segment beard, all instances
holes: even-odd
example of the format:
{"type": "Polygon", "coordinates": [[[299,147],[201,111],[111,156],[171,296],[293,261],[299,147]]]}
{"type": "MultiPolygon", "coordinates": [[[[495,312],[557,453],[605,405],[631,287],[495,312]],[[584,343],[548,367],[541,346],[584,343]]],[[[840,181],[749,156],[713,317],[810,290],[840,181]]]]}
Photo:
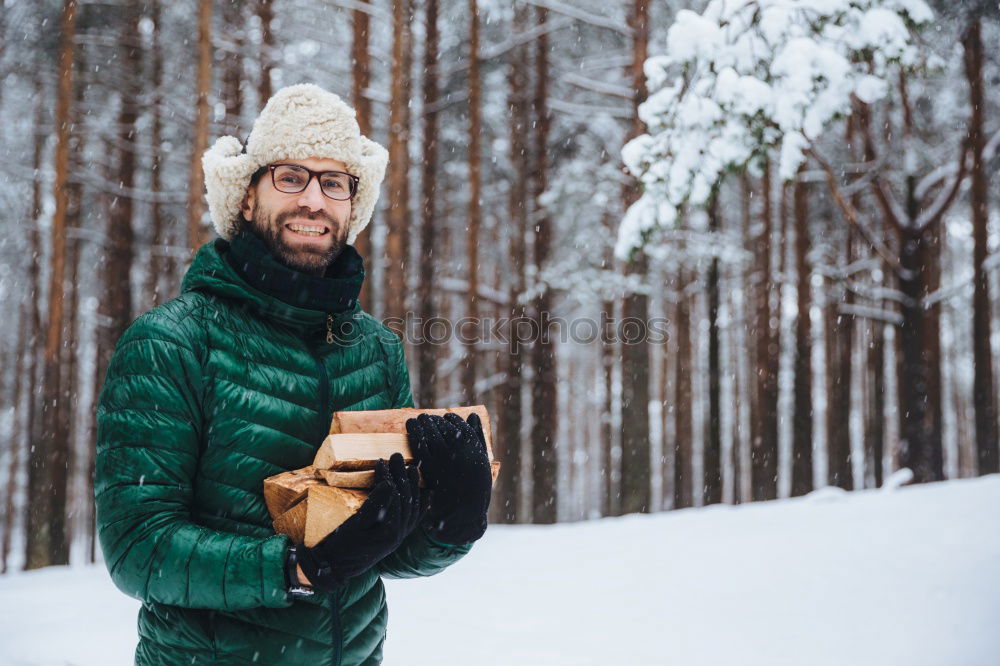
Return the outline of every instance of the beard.
{"type": "Polygon", "coordinates": [[[252,221],[247,223],[249,230],[262,240],[268,250],[280,263],[294,270],[321,277],[329,266],[341,252],[346,244],[347,230],[346,221],[339,221],[325,212],[315,212],[305,209],[284,211],[273,216],[261,209],[260,202],[255,201],[252,213],[252,221]],[[282,235],[285,220],[293,217],[314,220],[321,220],[329,224],[333,241],[328,248],[306,246],[294,246],[285,241],[282,235]]]}

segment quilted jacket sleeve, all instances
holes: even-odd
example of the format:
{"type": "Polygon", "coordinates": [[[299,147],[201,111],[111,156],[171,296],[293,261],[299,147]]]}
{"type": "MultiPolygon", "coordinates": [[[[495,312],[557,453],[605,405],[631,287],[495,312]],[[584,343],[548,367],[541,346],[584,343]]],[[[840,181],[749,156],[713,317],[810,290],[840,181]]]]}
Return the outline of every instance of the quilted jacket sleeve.
{"type": "MultiPolygon", "coordinates": [[[[428,536],[422,527],[418,527],[397,549],[378,564],[379,571],[385,578],[410,578],[434,575],[455,562],[471,550],[472,544],[456,546],[441,543],[428,536]]],[[[401,344],[394,344],[388,350],[396,378],[394,390],[395,398],[393,408],[414,407],[407,368],[401,344]]]]}
{"type": "Polygon", "coordinates": [[[213,530],[197,525],[192,520],[193,489],[203,425],[201,406],[203,335],[201,327],[191,317],[172,318],[162,306],[138,318],[117,343],[99,400],[95,486],[98,532],[107,567],[115,584],[125,593],[141,600],[185,607],[227,610],[291,606],[285,587],[283,565],[289,544],[285,536],[257,538],[213,530]]]}

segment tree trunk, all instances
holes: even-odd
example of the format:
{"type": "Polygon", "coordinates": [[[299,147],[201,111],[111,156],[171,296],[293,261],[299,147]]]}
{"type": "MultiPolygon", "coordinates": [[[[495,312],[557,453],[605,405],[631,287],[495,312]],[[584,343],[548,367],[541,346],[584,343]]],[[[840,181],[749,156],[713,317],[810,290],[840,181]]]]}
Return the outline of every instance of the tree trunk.
{"type": "Polygon", "coordinates": [[[941,304],[937,297],[941,287],[941,257],[946,229],[945,224],[933,224],[925,229],[924,234],[926,252],[925,257],[925,266],[926,276],[923,282],[922,302],[924,310],[923,357],[926,361],[928,374],[927,394],[930,428],[929,433],[931,446],[927,454],[936,475],[933,480],[944,480],[943,443],[943,420],[941,352],[941,304]]]}
{"type": "MultiPolygon", "coordinates": [[[[651,508],[651,469],[648,406],[649,400],[649,342],[643,336],[640,340],[622,344],[622,422],[621,513],[649,512],[651,508]]],[[[638,115],[638,107],[646,98],[647,92],[643,66],[648,54],[648,0],[634,0],[628,16],[628,23],[633,39],[632,63],[626,71],[634,93],[631,112],[632,118],[626,141],[641,134],[645,129],[638,115]]],[[[648,296],[640,293],[630,293],[625,298],[623,309],[623,321],[633,320],[641,323],[643,333],[648,322],[648,296]]],[[[629,177],[623,188],[623,205],[626,209],[639,198],[639,187],[634,177],[629,177]]],[[[626,273],[645,276],[647,268],[647,259],[641,252],[626,265],[626,273]]]]}
{"type": "MultiPolygon", "coordinates": [[[[941,224],[942,217],[952,203],[965,174],[965,146],[963,142],[958,171],[946,190],[946,197],[930,219],[918,221],[923,205],[916,195],[917,175],[911,171],[906,172],[906,197],[902,212],[884,202],[881,206],[887,225],[895,231],[898,239],[899,259],[895,270],[900,294],[900,323],[896,334],[900,433],[899,463],[913,471],[916,483],[943,479],[940,384],[940,342],[938,332],[938,305],[925,311],[926,299],[939,282],[937,237],[940,232],[931,228],[941,224]]],[[[904,154],[912,150],[913,116],[907,94],[905,74],[899,73],[899,91],[904,123],[902,137],[904,154]]],[[[870,131],[870,118],[866,105],[860,105],[859,124],[865,134],[865,156],[867,162],[874,162],[876,156],[870,131]]],[[[885,183],[875,179],[872,183],[873,196],[884,198],[885,183]]],[[[906,159],[904,165],[909,166],[913,160],[906,159]]]]}
{"type": "Polygon", "coordinates": [[[867,446],[869,462],[873,475],[874,487],[881,487],[883,480],[884,431],[885,391],[885,366],[884,325],[878,321],[871,321],[868,365],[870,396],[865,441],[867,446]]]}
{"type": "Polygon", "coordinates": [[[673,510],[692,506],[693,492],[693,476],[692,472],[693,452],[693,395],[692,386],[694,351],[691,334],[690,297],[687,293],[691,280],[685,269],[681,269],[677,280],[678,296],[675,315],[677,332],[674,412],[675,420],[674,455],[674,489],[673,510]]]}
{"type": "MultiPolygon", "coordinates": [[[[365,9],[356,9],[352,11],[351,73],[352,81],[351,86],[353,102],[360,130],[363,135],[370,137],[372,132],[371,119],[371,104],[366,92],[370,84],[369,25],[369,15],[365,9]]],[[[371,235],[372,224],[370,224],[355,238],[354,247],[365,260],[366,279],[363,283],[359,298],[366,311],[372,312],[372,288],[375,277],[374,272],[375,262],[372,254],[371,235]]],[[[429,55],[425,57],[425,80],[424,84],[425,96],[425,114],[427,109],[426,103],[429,79],[433,78],[434,94],[436,98],[436,78],[437,37],[436,20],[434,26],[428,25],[428,30],[434,29],[435,33],[433,37],[428,33],[428,44],[426,53],[430,54],[430,48],[434,49],[434,61],[429,61],[429,55]],[[435,69],[433,75],[428,67],[435,69]]],[[[437,0],[429,0],[427,12],[429,22],[431,9],[429,4],[433,3],[435,17],[437,10],[437,0]]],[[[436,117],[425,116],[425,123],[436,123],[436,117]]],[[[424,398],[420,396],[420,404],[430,405],[424,398]]],[[[367,0],[358,0],[360,5],[367,6],[367,0]]],[[[417,389],[423,392],[425,388],[422,383],[417,389]]],[[[424,177],[426,181],[427,164],[424,168],[424,177]]],[[[424,143],[426,155],[427,139],[425,135],[424,143]]],[[[426,203],[427,191],[425,184],[424,195],[426,203]]]]}
{"type": "Polygon", "coordinates": [[[985,145],[984,112],[986,105],[983,77],[984,54],[981,33],[981,21],[978,17],[970,19],[963,36],[965,71],[969,85],[970,115],[968,137],[972,159],[970,199],[974,240],[973,259],[973,342],[975,434],[976,452],[979,474],[1000,473],[1000,454],[993,368],[993,355],[990,342],[992,334],[989,277],[984,265],[988,254],[988,196],[989,178],[983,155],[985,145]]]}
{"type": "Polygon", "coordinates": [[[941,479],[943,470],[939,447],[931,442],[932,422],[932,411],[928,402],[929,371],[924,352],[923,338],[926,333],[925,315],[922,304],[927,248],[922,234],[910,227],[904,227],[900,234],[900,273],[898,279],[902,300],[900,304],[901,321],[897,336],[899,377],[898,382],[900,425],[900,464],[913,470],[916,481],[922,482],[941,479]]]}
{"type": "Polygon", "coordinates": [[[744,277],[738,311],[734,297],[734,312],[736,320],[744,322],[732,346],[737,350],[737,364],[738,374],[736,408],[737,412],[734,422],[734,442],[732,454],[734,503],[739,504],[752,498],[752,450],[757,430],[756,416],[759,402],[755,391],[756,381],[754,374],[756,312],[750,313],[755,304],[755,293],[754,275],[757,259],[752,238],[753,230],[753,218],[751,209],[752,191],[750,177],[746,171],[740,174],[740,196],[741,242],[753,259],[744,277]]]}
{"type": "MultiPolygon", "coordinates": [[[[474,330],[479,331],[478,294],[478,277],[479,267],[478,254],[481,207],[480,200],[481,192],[480,142],[481,88],[478,53],[479,45],[479,13],[477,0],[469,0],[470,23],[469,66],[469,197],[466,238],[468,283],[466,298],[467,315],[476,323],[474,330]]],[[[462,366],[462,390],[465,404],[474,404],[477,399],[475,387],[477,372],[477,339],[466,339],[462,366]]]]}
{"type": "MultiPolygon", "coordinates": [[[[421,186],[421,241],[420,272],[418,286],[418,308],[424,334],[430,333],[427,322],[436,316],[434,301],[434,287],[436,263],[442,259],[435,251],[439,241],[436,222],[437,178],[437,142],[438,138],[437,113],[433,108],[438,98],[438,0],[428,0],[426,7],[426,32],[423,63],[423,96],[424,124],[422,140],[421,186]]],[[[417,387],[419,404],[432,407],[437,399],[435,390],[438,358],[438,348],[436,343],[423,339],[417,347],[417,387]]]]}
{"type": "Polygon", "coordinates": [[[260,77],[258,84],[258,102],[261,109],[272,96],[271,74],[273,67],[273,54],[275,46],[275,41],[272,29],[272,21],[274,16],[273,7],[273,0],[258,0],[257,11],[261,26],[260,77]]]}
{"type": "Polygon", "coordinates": [[[222,7],[223,22],[234,45],[235,53],[229,53],[224,56],[221,86],[221,98],[225,108],[225,117],[223,125],[224,134],[244,139],[241,117],[244,102],[241,84],[243,76],[243,37],[245,30],[243,15],[243,7],[241,3],[223,2],[222,7]]]}
{"type": "Polygon", "coordinates": [[[812,398],[811,329],[810,313],[811,307],[811,271],[807,260],[810,249],[808,224],[809,216],[808,186],[801,178],[801,168],[794,188],[795,252],[797,287],[797,307],[794,370],[794,397],[792,451],[792,496],[804,495],[813,489],[812,427],[813,420],[812,398]]]}
{"type": "MultiPolygon", "coordinates": [[[[621,509],[622,514],[651,511],[651,477],[650,440],[648,410],[649,396],[649,349],[646,338],[636,340],[623,340],[621,348],[622,380],[621,408],[622,412],[621,509]]],[[[648,298],[645,294],[633,293],[626,296],[623,305],[623,324],[621,329],[626,333],[637,329],[625,325],[626,322],[648,322],[648,298]]],[[[646,276],[647,260],[643,254],[627,265],[627,273],[646,276]]],[[[644,325],[640,330],[645,333],[644,325]]]]}
{"type": "Polygon", "coordinates": [[[209,99],[212,81],[212,0],[199,0],[198,43],[198,60],[194,136],[191,157],[187,198],[188,244],[192,254],[207,240],[207,233],[202,224],[202,218],[204,209],[202,157],[208,145],[209,99]]]}
{"type": "Polygon", "coordinates": [[[756,396],[752,418],[751,469],[751,490],[753,500],[757,501],[777,498],[777,377],[772,374],[773,356],[779,352],[774,346],[775,337],[771,325],[771,293],[773,288],[771,272],[772,236],[771,179],[770,162],[766,160],[762,178],[762,199],[761,230],[754,243],[755,248],[757,280],[755,294],[756,306],[754,323],[755,345],[754,363],[756,370],[756,396]]]}
{"type": "MultiPolygon", "coordinates": [[[[828,347],[828,384],[829,388],[827,421],[828,425],[828,484],[850,490],[854,488],[852,467],[849,422],[850,416],[850,396],[852,369],[851,361],[854,329],[854,316],[841,312],[841,304],[849,306],[853,303],[853,295],[845,285],[836,288],[841,296],[829,306],[830,332],[828,347]]],[[[854,260],[853,251],[853,234],[848,227],[843,267],[849,267],[854,260]]]]}
{"type": "Polygon", "coordinates": [[[63,282],[65,276],[67,193],[73,89],[73,63],[77,8],[75,0],[65,0],[61,16],[59,75],[55,122],[57,137],[53,194],[56,205],[49,234],[52,240],[52,261],[49,279],[48,315],[44,362],[42,419],[48,424],[38,445],[34,450],[29,467],[28,516],[25,569],[34,569],[54,564],[68,564],[69,544],[66,538],[67,440],[56,416],[61,395],[60,376],[60,353],[64,303],[63,282]]]}
{"type": "MultiPolygon", "coordinates": [[[[620,358],[617,339],[606,326],[601,326],[600,358],[603,382],[604,402],[601,412],[601,437],[602,459],[601,463],[602,493],[601,516],[620,515],[620,494],[616,492],[616,486],[618,466],[615,451],[615,440],[613,426],[615,404],[614,395],[614,372],[616,360],[620,358]]],[[[610,321],[615,321],[616,310],[614,300],[605,300],[602,305],[602,313],[606,313],[610,321]]],[[[612,245],[608,243],[604,266],[604,270],[614,270],[615,266],[612,245]]],[[[610,214],[606,214],[604,227],[609,239],[614,237],[613,220],[610,214]]]]}
{"type": "Polygon", "coordinates": [[[674,493],[676,486],[675,474],[676,444],[676,399],[677,374],[679,370],[679,356],[675,347],[678,343],[677,325],[678,291],[677,286],[679,271],[671,275],[665,275],[664,294],[670,294],[660,300],[664,319],[674,328],[668,329],[666,342],[660,346],[660,384],[659,388],[660,414],[659,424],[661,449],[659,461],[654,460],[654,469],[659,468],[662,480],[659,497],[654,496],[654,500],[659,500],[663,508],[672,509],[675,503],[674,493]]]}
{"type": "MultiPolygon", "coordinates": [[[[63,340],[60,350],[62,375],[60,382],[61,395],[57,409],[56,421],[66,450],[67,490],[72,487],[68,477],[76,467],[77,456],[75,418],[77,403],[73,396],[78,395],[77,372],[78,338],[76,334],[79,296],[79,262],[82,242],[78,233],[71,236],[67,233],[66,263],[69,274],[66,283],[63,340]]],[[[87,85],[86,74],[85,50],[81,49],[76,55],[75,64],[74,100],[71,109],[70,170],[75,171],[81,167],[79,156],[83,155],[85,150],[80,111],[84,108],[87,85]]],[[[83,183],[70,181],[67,185],[66,229],[74,232],[83,227],[83,183]]],[[[76,525],[72,517],[85,516],[93,503],[90,498],[71,497],[67,491],[67,510],[66,539],[68,544],[72,544],[76,525]],[[86,506],[80,506],[81,499],[86,506]]]]}
{"type": "MultiPolygon", "coordinates": [[[[69,274],[63,338],[64,342],[61,348],[61,366],[63,375],[60,380],[61,394],[57,418],[60,425],[60,435],[66,448],[67,502],[66,542],[72,544],[76,526],[74,521],[68,519],[77,516],[85,516],[93,502],[88,498],[75,498],[70,496],[68,491],[72,486],[68,478],[76,467],[77,451],[75,445],[75,403],[74,396],[79,394],[77,380],[77,363],[78,347],[76,337],[78,304],[79,298],[78,279],[79,273],[78,269],[81,239],[73,238],[67,241],[67,266],[69,274]],[[84,501],[85,507],[78,504],[80,499],[84,501]]],[[[75,199],[69,210],[77,209],[66,219],[71,220],[74,227],[79,224],[80,194],[78,185],[75,193],[71,194],[71,201],[75,199]]]]}
{"type": "MultiPolygon", "coordinates": [[[[25,368],[32,365],[28,359],[35,354],[31,344],[36,333],[30,326],[30,320],[33,297],[30,293],[21,297],[19,324],[17,330],[16,355],[14,361],[14,371],[15,377],[12,400],[14,407],[14,417],[9,439],[10,458],[4,490],[5,494],[2,533],[2,545],[0,545],[0,575],[8,572],[8,557],[12,547],[13,525],[18,489],[18,480],[21,463],[21,444],[26,418],[21,409],[23,402],[25,379],[25,368]]],[[[29,395],[29,405],[32,398],[29,395]]]]}
{"type": "MultiPolygon", "coordinates": [[[[706,284],[709,324],[708,383],[709,393],[708,436],[705,446],[703,460],[703,504],[707,505],[722,502],[722,494],[721,413],[721,396],[720,337],[718,319],[720,298],[719,289],[719,259],[716,255],[710,262],[706,284]]],[[[710,231],[714,234],[720,230],[720,223],[717,197],[713,197],[709,212],[710,231]]]]}
{"type": "Polygon", "coordinates": [[[151,84],[155,102],[151,105],[150,112],[152,116],[150,134],[151,161],[150,186],[154,199],[151,205],[151,214],[153,245],[150,260],[144,301],[151,307],[155,307],[164,301],[164,276],[174,273],[170,268],[172,263],[164,254],[163,249],[166,244],[164,224],[163,205],[156,199],[162,189],[161,158],[162,126],[161,103],[162,98],[163,64],[160,26],[161,8],[158,0],[151,0],[149,6],[153,29],[151,44],[151,84]]]}
{"type": "Polygon", "coordinates": [[[411,44],[410,23],[410,0],[393,0],[392,5],[394,39],[392,48],[389,144],[387,229],[385,253],[384,312],[387,325],[402,336],[406,309],[406,272],[408,260],[408,233],[411,220],[409,205],[408,114],[409,93],[408,85],[411,44]]]}
{"type": "MultiPolygon", "coordinates": [[[[29,336],[26,341],[24,352],[25,371],[24,400],[18,395],[18,405],[24,404],[26,409],[24,431],[29,447],[45,443],[37,429],[37,416],[40,406],[36,393],[40,357],[38,347],[39,337],[42,333],[40,306],[41,289],[40,264],[42,253],[39,223],[42,212],[42,178],[34,178],[32,185],[32,221],[28,233],[30,248],[28,268],[28,310],[27,329],[29,336]]],[[[41,173],[45,141],[48,133],[43,129],[48,103],[42,76],[35,79],[35,119],[33,161],[34,173],[41,173]]],[[[35,456],[40,454],[29,449],[27,457],[29,474],[28,487],[32,488],[32,474],[38,473],[34,466],[35,456]]],[[[31,503],[26,502],[22,508],[24,525],[31,525],[28,512],[32,511],[31,503]]],[[[14,487],[11,484],[10,497],[15,498],[14,487]]],[[[12,515],[8,514],[7,518],[12,521],[12,515]]]]}
{"type": "MultiPolygon", "coordinates": [[[[555,440],[558,429],[557,404],[557,382],[554,341],[549,339],[547,331],[551,308],[551,291],[542,283],[533,304],[539,335],[532,348],[532,361],[534,372],[532,387],[532,429],[531,433],[533,474],[532,519],[535,523],[554,523],[557,518],[556,494],[557,490],[557,466],[555,440]]],[[[547,97],[548,91],[549,43],[547,34],[542,33],[536,43],[536,81],[533,109],[536,132],[533,138],[535,150],[532,177],[536,216],[534,252],[533,258],[537,276],[545,269],[551,250],[551,221],[541,200],[548,183],[548,140],[551,123],[547,97]]],[[[547,9],[536,7],[536,23],[542,28],[547,21],[547,9]]]]}
{"type": "MultiPolygon", "coordinates": [[[[132,319],[130,276],[133,259],[134,232],[132,225],[133,206],[131,192],[135,182],[136,151],[135,144],[141,64],[140,48],[134,41],[139,34],[139,10],[135,0],[127,0],[125,7],[126,14],[122,38],[126,47],[123,61],[124,73],[122,80],[121,105],[117,121],[119,153],[117,179],[119,190],[114,202],[110,222],[107,290],[106,295],[111,319],[109,335],[115,340],[122,335],[132,319]]],[[[199,181],[199,195],[202,189],[199,181]]]]}
{"type": "MultiPolygon", "coordinates": [[[[510,152],[510,162],[513,171],[508,203],[508,215],[512,228],[509,234],[509,276],[508,297],[510,302],[509,317],[512,322],[522,321],[525,316],[525,308],[517,301],[525,288],[527,216],[529,201],[527,174],[530,168],[528,161],[528,130],[530,122],[528,91],[528,57],[527,46],[521,44],[510,51],[508,73],[510,152]]],[[[518,510],[522,490],[521,469],[521,424],[524,417],[522,399],[522,371],[526,356],[514,334],[517,330],[513,324],[509,332],[511,345],[503,360],[506,378],[500,408],[500,424],[502,433],[504,470],[498,481],[498,508],[494,514],[500,522],[513,523],[519,520],[518,510]]],[[[522,33],[528,25],[527,7],[518,3],[514,9],[513,33],[522,33]]]]}

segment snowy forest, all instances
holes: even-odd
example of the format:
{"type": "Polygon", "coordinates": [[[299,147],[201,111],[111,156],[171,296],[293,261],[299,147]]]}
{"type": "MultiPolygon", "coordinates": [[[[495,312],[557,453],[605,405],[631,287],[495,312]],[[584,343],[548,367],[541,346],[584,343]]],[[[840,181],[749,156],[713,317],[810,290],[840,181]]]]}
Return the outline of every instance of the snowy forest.
{"type": "Polygon", "coordinates": [[[402,335],[417,407],[486,404],[503,467],[492,499],[491,523],[550,523],[800,496],[828,485],[853,490],[999,473],[997,374],[1000,370],[1000,218],[995,175],[1000,164],[1000,15],[996,3],[931,0],[623,0],[246,0],[3,0],[0,4],[0,175],[0,504],[3,572],[96,560],[93,497],[95,406],[114,344],[136,316],[176,296],[195,249],[212,239],[200,157],[220,135],[245,139],[264,102],[281,86],[312,81],[353,105],[363,133],[387,147],[391,158],[374,220],[355,243],[367,266],[361,306],[402,335]]]}

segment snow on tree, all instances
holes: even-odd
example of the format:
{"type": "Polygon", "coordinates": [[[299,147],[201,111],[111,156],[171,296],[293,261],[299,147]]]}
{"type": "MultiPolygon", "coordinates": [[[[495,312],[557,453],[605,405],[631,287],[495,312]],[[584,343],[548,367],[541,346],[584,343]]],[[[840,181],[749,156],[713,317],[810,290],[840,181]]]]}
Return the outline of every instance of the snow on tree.
{"type": "Polygon", "coordinates": [[[615,254],[623,258],[646,243],[652,230],[674,225],[680,207],[706,207],[727,171],[747,169],[758,155],[777,153],[780,177],[790,180],[805,158],[805,152],[833,120],[850,112],[852,95],[869,104],[886,95],[891,67],[917,67],[922,57],[913,40],[913,32],[934,17],[924,0],[713,0],[702,14],[682,9],[669,29],[666,54],[649,58],[644,65],[651,95],[639,111],[649,131],[624,145],[622,159],[643,184],[643,196],[628,209],[619,230],[615,254]]]}

